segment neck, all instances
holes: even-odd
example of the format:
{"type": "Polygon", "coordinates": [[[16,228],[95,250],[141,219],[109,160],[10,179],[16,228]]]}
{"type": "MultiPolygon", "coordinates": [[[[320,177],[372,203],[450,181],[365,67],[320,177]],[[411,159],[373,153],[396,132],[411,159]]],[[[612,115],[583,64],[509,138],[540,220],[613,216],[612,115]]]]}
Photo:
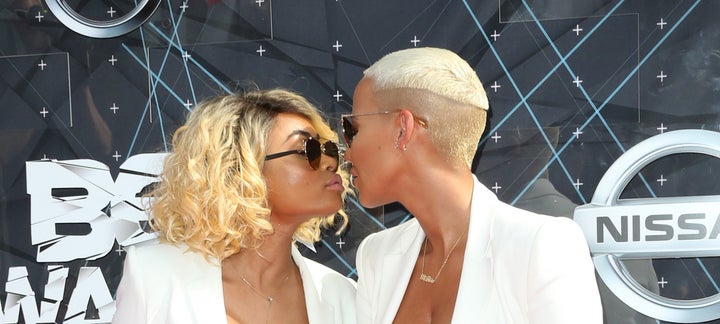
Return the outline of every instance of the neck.
{"type": "Polygon", "coordinates": [[[254,284],[262,287],[268,285],[273,286],[273,284],[282,281],[295,269],[295,265],[292,259],[291,252],[292,237],[294,230],[278,224],[274,224],[274,233],[265,237],[262,245],[255,249],[249,249],[243,250],[227,258],[224,262],[232,265],[226,270],[231,272],[236,271],[238,276],[242,276],[254,284]]]}
{"type": "Polygon", "coordinates": [[[472,174],[469,170],[428,168],[421,177],[412,177],[414,183],[406,188],[413,188],[405,195],[406,199],[400,201],[409,212],[413,214],[420,224],[427,236],[429,246],[428,251],[434,250],[446,255],[454,244],[468,230],[473,187],[473,179],[472,174]]]}

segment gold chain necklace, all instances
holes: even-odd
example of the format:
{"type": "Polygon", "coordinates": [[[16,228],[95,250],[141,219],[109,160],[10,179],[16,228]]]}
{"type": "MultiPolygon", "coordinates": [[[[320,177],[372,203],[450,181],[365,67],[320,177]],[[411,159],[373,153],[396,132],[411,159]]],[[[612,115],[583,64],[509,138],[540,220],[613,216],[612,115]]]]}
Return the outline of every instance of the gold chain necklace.
{"type": "MultiPolygon", "coordinates": [[[[267,300],[269,304],[269,308],[276,299],[271,295],[264,295],[241,274],[238,272],[239,276],[240,275],[241,279],[246,285],[250,287],[252,291],[262,298],[267,300]]],[[[283,284],[288,278],[289,276],[289,272],[288,275],[282,280],[283,284]]],[[[275,291],[274,295],[276,295],[280,288],[279,288],[275,291]]]]}
{"type": "MultiPolygon", "coordinates": [[[[282,285],[271,295],[265,295],[257,288],[246,278],[244,276],[237,268],[234,263],[235,262],[230,262],[232,267],[241,278],[242,282],[248,286],[255,294],[264,299],[268,302],[268,317],[269,315],[270,309],[273,303],[277,299],[272,295],[276,295],[282,287],[282,285]]],[[[291,269],[281,282],[284,283],[289,277],[292,271],[291,269]]]]}
{"type": "Polygon", "coordinates": [[[467,230],[462,233],[462,234],[455,242],[445,258],[444,259],[442,264],[440,268],[434,277],[431,276],[424,273],[425,261],[426,251],[428,239],[426,235],[423,250],[423,256],[421,269],[420,280],[432,284],[434,284],[440,274],[444,268],[449,258],[456,247],[461,240],[465,235],[467,230]]]}

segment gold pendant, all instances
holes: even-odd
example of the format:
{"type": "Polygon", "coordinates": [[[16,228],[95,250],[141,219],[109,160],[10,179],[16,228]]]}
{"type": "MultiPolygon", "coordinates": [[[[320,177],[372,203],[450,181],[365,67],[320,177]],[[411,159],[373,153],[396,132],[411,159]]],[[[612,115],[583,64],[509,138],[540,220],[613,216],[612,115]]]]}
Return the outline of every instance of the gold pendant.
{"type": "Polygon", "coordinates": [[[421,273],[420,278],[423,281],[430,283],[435,283],[435,279],[428,275],[421,273]]]}

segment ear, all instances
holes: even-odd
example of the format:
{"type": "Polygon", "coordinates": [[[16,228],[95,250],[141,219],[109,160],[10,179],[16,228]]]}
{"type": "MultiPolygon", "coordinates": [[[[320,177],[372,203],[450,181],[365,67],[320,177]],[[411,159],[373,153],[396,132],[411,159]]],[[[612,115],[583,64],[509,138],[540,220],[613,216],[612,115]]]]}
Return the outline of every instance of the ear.
{"type": "Polygon", "coordinates": [[[407,149],[407,146],[410,142],[414,133],[415,127],[415,123],[413,114],[408,110],[403,109],[399,111],[398,118],[398,122],[400,130],[398,136],[397,141],[397,145],[399,149],[403,150],[403,151],[407,149]]]}

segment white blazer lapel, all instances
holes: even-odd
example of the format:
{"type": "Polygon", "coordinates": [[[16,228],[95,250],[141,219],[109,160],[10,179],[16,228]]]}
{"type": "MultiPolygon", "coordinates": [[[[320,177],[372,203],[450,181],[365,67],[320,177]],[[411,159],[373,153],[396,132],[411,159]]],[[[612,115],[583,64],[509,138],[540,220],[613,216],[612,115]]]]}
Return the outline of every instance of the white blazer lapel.
{"type": "Polygon", "coordinates": [[[330,304],[322,300],[317,288],[320,283],[315,282],[315,278],[308,268],[304,258],[296,247],[293,245],[291,253],[294,261],[299,269],[302,280],[306,306],[308,317],[308,322],[314,324],[326,323],[331,324],[334,318],[334,307],[330,304]]]}
{"type": "MultiPolygon", "coordinates": [[[[502,313],[497,304],[493,275],[492,230],[494,219],[494,207],[498,199],[474,177],[474,185],[471,208],[468,238],[464,255],[463,267],[452,322],[457,323],[465,323],[477,320],[480,315],[484,319],[502,319],[502,313]]],[[[496,323],[491,320],[487,323],[496,323]]]]}
{"type": "Polygon", "coordinates": [[[398,235],[397,242],[392,249],[387,252],[383,259],[380,276],[382,280],[380,284],[380,289],[374,299],[378,310],[374,323],[391,323],[393,320],[402,301],[421,247],[425,235],[416,219],[412,219],[410,224],[398,235]]]}
{"type": "MultiPolygon", "coordinates": [[[[185,323],[218,323],[223,324],[227,323],[227,316],[225,310],[222,283],[222,278],[221,267],[208,263],[204,260],[197,262],[201,268],[197,271],[192,273],[192,277],[188,278],[187,289],[178,289],[187,295],[188,307],[193,310],[187,314],[193,314],[196,318],[177,319],[185,323]]],[[[179,269],[180,273],[184,270],[179,269]]]]}

